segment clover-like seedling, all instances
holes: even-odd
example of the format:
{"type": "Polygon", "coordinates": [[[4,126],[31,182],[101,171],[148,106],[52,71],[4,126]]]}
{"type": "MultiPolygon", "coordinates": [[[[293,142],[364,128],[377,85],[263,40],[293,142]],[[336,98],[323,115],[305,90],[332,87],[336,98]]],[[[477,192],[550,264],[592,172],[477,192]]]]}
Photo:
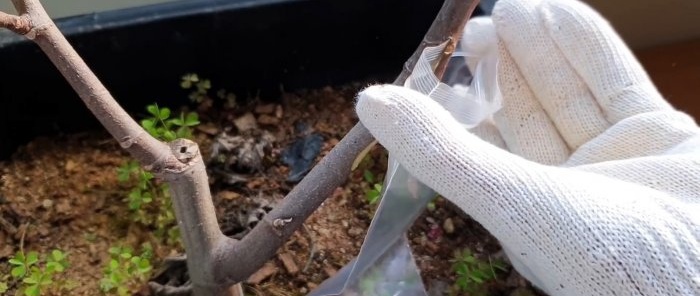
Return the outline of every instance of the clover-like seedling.
{"type": "Polygon", "coordinates": [[[505,264],[499,261],[490,259],[487,261],[478,259],[472,254],[470,250],[466,249],[456,253],[453,262],[452,270],[455,272],[456,278],[455,284],[460,292],[467,292],[471,295],[483,294],[483,285],[488,281],[495,279],[497,276],[496,271],[506,271],[506,267],[505,264]]]}
{"type": "Polygon", "coordinates": [[[365,170],[363,175],[365,180],[370,184],[370,189],[366,190],[365,197],[370,204],[375,204],[379,199],[381,195],[382,189],[382,183],[375,183],[375,177],[373,173],[369,170],[365,170]]]}
{"type": "Polygon", "coordinates": [[[29,296],[39,296],[43,291],[51,288],[54,283],[54,276],[58,273],[64,272],[68,266],[67,255],[58,249],[52,251],[45,259],[43,266],[40,261],[38,252],[32,251],[26,254],[21,250],[17,252],[15,256],[10,259],[9,263],[14,266],[11,270],[12,277],[21,281],[24,295],[29,296]]]}
{"type": "Polygon", "coordinates": [[[115,293],[120,296],[129,294],[130,289],[132,285],[147,278],[152,268],[150,261],[151,254],[151,250],[149,246],[144,246],[144,250],[141,255],[135,255],[132,248],[128,247],[112,247],[109,249],[110,259],[107,265],[104,269],[104,275],[100,282],[100,287],[103,292],[108,293],[115,293]]]}

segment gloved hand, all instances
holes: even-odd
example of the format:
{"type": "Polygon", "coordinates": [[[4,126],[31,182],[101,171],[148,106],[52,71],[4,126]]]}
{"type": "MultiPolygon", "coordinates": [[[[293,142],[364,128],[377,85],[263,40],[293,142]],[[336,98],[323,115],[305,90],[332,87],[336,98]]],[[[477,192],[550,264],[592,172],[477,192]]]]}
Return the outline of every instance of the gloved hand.
{"type": "Polygon", "coordinates": [[[700,130],[692,118],[676,110],[664,100],[634,56],[606,21],[588,6],[573,0],[499,0],[490,18],[473,19],[467,26],[465,41],[473,48],[487,47],[490,39],[498,44],[499,56],[498,76],[504,106],[492,119],[467,132],[444,108],[430,98],[408,88],[386,85],[368,87],[359,94],[356,109],[361,121],[384,147],[414,176],[455,204],[481,224],[499,240],[515,268],[535,285],[552,295],[700,295],[700,130]]]}

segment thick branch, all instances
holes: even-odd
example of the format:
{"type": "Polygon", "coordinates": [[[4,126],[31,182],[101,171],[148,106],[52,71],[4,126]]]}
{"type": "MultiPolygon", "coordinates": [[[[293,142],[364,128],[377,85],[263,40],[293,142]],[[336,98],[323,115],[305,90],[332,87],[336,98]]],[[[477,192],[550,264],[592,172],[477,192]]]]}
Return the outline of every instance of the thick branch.
{"type": "MultiPolygon", "coordinates": [[[[229,284],[239,282],[260,268],[294,232],[298,229],[314,210],[338,187],[345,183],[351,171],[351,165],[364,148],[371,144],[374,139],[367,129],[359,122],[307,175],[285,198],[283,202],[265,217],[264,223],[260,223],[240,242],[225,244],[216,252],[221,259],[215,261],[222,263],[216,269],[221,281],[229,284]]],[[[479,1],[446,0],[420,45],[406,63],[404,69],[393,83],[401,86],[410,75],[423,50],[428,46],[435,46],[449,40],[454,44],[459,40],[463,29],[479,1]]],[[[446,63],[453,52],[446,52],[437,64],[446,63]]],[[[440,78],[444,72],[444,67],[438,67],[435,74],[440,78]]],[[[446,51],[453,50],[454,46],[447,45],[446,51]]]]}

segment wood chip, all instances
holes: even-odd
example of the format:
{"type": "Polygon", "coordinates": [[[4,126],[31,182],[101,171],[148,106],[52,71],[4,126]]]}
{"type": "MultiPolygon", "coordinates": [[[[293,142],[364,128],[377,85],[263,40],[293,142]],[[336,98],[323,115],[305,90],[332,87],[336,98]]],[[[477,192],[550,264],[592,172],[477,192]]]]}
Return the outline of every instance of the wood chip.
{"type": "Polygon", "coordinates": [[[284,113],[283,109],[281,105],[277,105],[275,109],[275,115],[276,117],[281,119],[283,117],[284,113]]]}
{"type": "Polygon", "coordinates": [[[207,124],[198,125],[196,128],[197,130],[206,134],[214,136],[218,134],[219,133],[219,129],[215,124],[211,123],[205,123],[207,124]]]}
{"type": "Polygon", "coordinates": [[[337,269],[334,268],[329,266],[324,266],[323,268],[324,272],[329,276],[327,277],[331,277],[333,276],[337,273],[337,269]]]}
{"type": "Polygon", "coordinates": [[[257,128],[257,123],[255,117],[252,113],[248,112],[243,115],[233,120],[234,124],[238,130],[239,131],[243,132],[244,131],[252,130],[257,128]]]}
{"type": "Polygon", "coordinates": [[[225,190],[223,191],[222,191],[217,194],[217,198],[225,200],[234,200],[240,198],[241,196],[239,193],[231,191],[225,190]]]}
{"type": "Polygon", "coordinates": [[[258,284],[265,280],[269,278],[278,272],[278,269],[273,263],[269,262],[264,265],[264,266],[254,273],[247,279],[246,283],[251,284],[258,284]]]}
{"type": "Polygon", "coordinates": [[[64,167],[67,173],[68,172],[72,172],[76,169],[77,165],[78,164],[74,161],[69,159],[70,160],[67,160],[64,167]]]}
{"type": "Polygon", "coordinates": [[[265,105],[259,105],[255,107],[255,113],[260,114],[270,114],[274,112],[275,112],[275,104],[267,104],[265,105]]]}
{"type": "Polygon", "coordinates": [[[299,272],[299,268],[298,267],[294,261],[292,256],[288,253],[280,253],[279,255],[278,253],[278,258],[283,264],[285,268],[290,275],[294,275],[298,273],[299,272]]]}
{"type": "Polygon", "coordinates": [[[0,247],[0,258],[6,258],[11,256],[14,255],[13,249],[11,245],[7,244],[8,245],[4,245],[1,249],[0,247]]]}
{"type": "Polygon", "coordinates": [[[279,118],[270,115],[264,114],[258,118],[258,123],[260,123],[262,125],[275,125],[279,124],[280,120],[279,118]]]}

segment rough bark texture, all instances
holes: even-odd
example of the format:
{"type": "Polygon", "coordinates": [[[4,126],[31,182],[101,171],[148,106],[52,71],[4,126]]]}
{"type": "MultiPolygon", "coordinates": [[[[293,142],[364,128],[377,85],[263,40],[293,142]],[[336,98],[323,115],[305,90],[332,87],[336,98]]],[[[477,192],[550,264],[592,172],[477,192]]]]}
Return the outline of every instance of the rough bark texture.
{"type": "MultiPolygon", "coordinates": [[[[19,16],[0,12],[0,26],[9,29],[34,41],[45,53],[95,116],[124,149],[148,169],[167,181],[171,189],[176,214],[187,255],[187,264],[192,283],[193,295],[234,295],[241,289],[232,289],[232,285],[243,281],[262,266],[332,192],[346,181],[354,161],[361,152],[375,140],[361,123],[357,124],[286,197],[283,203],[266,216],[241,242],[225,237],[219,229],[210,193],[204,164],[196,144],[186,140],[177,140],[167,144],[152,137],[135,122],[120,106],[68,42],[45,11],[38,0],[13,0],[19,16]]],[[[446,0],[424,39],[407,62],[394,84],[403,85],[410,74],[424,48],[450,41],[441,60],[436,68],[436,75],[440,77],[467,21],[479,1],[446,0]]]]}

